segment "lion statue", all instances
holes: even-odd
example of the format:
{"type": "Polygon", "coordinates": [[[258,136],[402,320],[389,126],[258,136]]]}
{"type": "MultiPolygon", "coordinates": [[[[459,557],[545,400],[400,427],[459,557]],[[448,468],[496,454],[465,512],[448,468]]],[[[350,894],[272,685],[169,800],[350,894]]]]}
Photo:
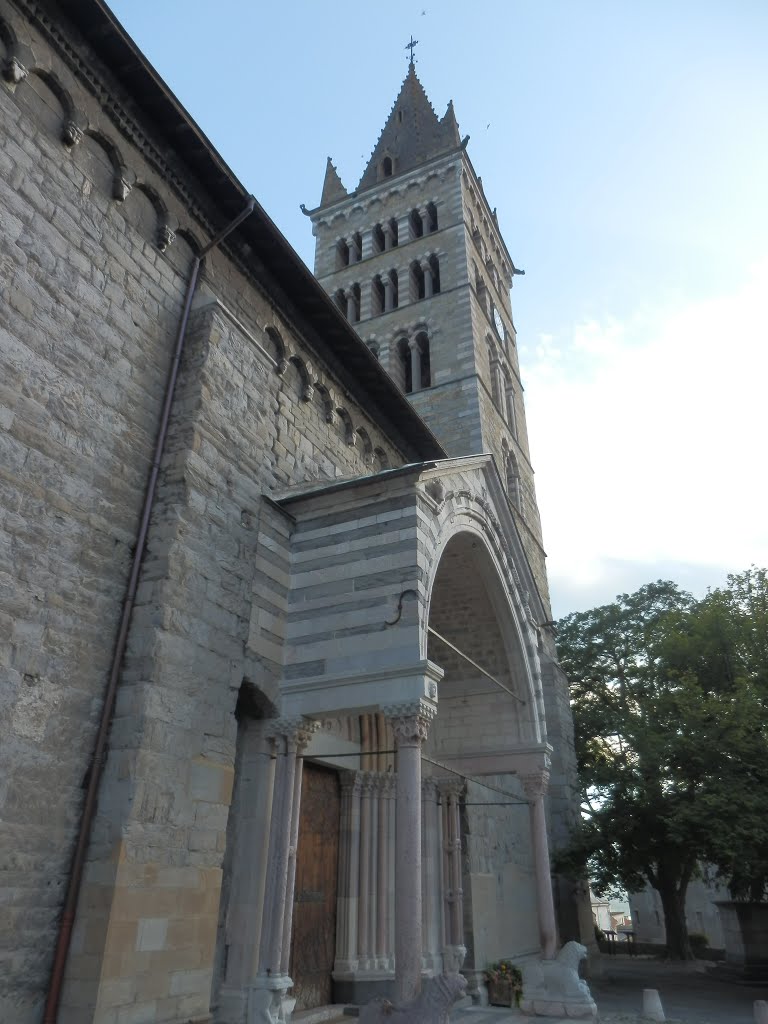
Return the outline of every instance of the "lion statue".
{"type": "Polygon", "coordinates": [[[525,1013],[556,1017],[593,1018],[597,1016],[597,1009],[587,985],[579,976],[579,964],[587,955],[586,947],[574,940],[564,945],[554,960],[532,960],[522,966],[523,986],[521,1009],[525,1013]]]}
{"type": "Polygon", "coordinates": [[[426,1021],[430,1024],[448,1024],[450,1007],[465,995],[467,980],[460,974],[442,974],[423,981],[420,995],[413,1002],[399,1006],[386,999],[374,1000],[361,1008],[359,1016],[359,1024],[421,1024],[426,1021]]]}

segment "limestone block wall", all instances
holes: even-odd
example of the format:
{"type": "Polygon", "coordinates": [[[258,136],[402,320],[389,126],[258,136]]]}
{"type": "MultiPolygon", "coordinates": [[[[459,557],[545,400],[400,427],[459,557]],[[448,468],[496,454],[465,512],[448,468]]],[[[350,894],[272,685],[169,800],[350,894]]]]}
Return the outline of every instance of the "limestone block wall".
{"type": "Polygon", "coordinates": [[[481,972],[490,962],[501,957],[520,957],[537,952],[539,948],[539,933],[528,805],[520,783],[513,775],[489,776],[486,781],[504,792],[491,790],[472,782],[468,782],[462,822],[463,841],[465,937],[468,951],[467,966],[481,972]],[[492,806],[493,802],[513,804],[517,797],[520,806],[492,806]]]}
{"type": "MultiPolygon", "coordinates": [[[[0,1],[2,57],[18,56],[23,72],[0,81],[0,267],[0,676],[0,859],[4,930],[0,936],[0,1018],[23,1022],[38,1020],[82,795],[154,443],[162,397],[192,252],[211,233],[210,202],[150,126],[135,124],[123,134],[104,108],[127,102],[103,66],[62,58],[67,29],[49,21],[44,34],[25,17],[26,6],[0,1]]],[[[224,836],[233,772],[236,696],[244,678],[274,694],[285,593],[279,550],[285,519],[262,511],[262,493],[311,478],[364,473],[404,457],[311,349],[311,331],[272,296],[266,271],[257,280],[227,252],[216,252],[208,259],[192,330],[141,583],[76,935],[65,1003],[69,1018],[80,1021],[98,1005],[103,1021],[150,1012],[159,1020],[190,1013],[208,1000],[224,836]]]]}

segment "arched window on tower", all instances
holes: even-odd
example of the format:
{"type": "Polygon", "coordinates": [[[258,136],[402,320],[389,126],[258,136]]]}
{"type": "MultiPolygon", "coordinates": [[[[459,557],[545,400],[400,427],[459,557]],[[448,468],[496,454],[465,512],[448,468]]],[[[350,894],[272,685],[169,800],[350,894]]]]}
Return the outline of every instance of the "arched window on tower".
{"type": "Polygon", "coordinates": [[[373,280],[371,284],[371,315],[376,316],[384,313],[385,303],[385,291],[381,276],[377,275],[373,280]]]}
{"type": "Polygon", "coordinates": [[[439,294],[441,290],[439,260],[437,256],[433,254],[429,258],[429,264],[431,272],[432,282],[432,294],[439,294]]]}
{"type": "Polygon", "coordinates": [[[476,267],[475,274],[475,289],[478,300],[482,309],[487,313],[488,309],[488,297],[485,282],[480,272],[476,267]]]}
{"type": "Polygon", "coordinates": [[[431,369],[429,340],[425,331],[421,331],[410,340],[404,337],[400,338],[397,343],[398,358],[400,366],[400,379],[406,393],[410,394],[431,386],[431,369]]]}
{"type": "Polygon", "coordinates": [[[392,176],[393,172],[393,159],[389,156],[385,156],[381,164],[381,176],[384,178],[392,176]]]}
{"type": "Polygon", "coordinates": [[[417,259],[410,264],[409,279],[410,301],[417,301],[425,298],[425,275],[420,263],[417,259]]]}
{"type": "Polygon", "coordinates": [[[397,348],[399,367],[399,379],[405,393],[411,393],[413,389],[412,374],[412,362],[408,339],[404,337],[398,340],[397,344],[397,348]]]}
{"type": "Polygon", "coordinates": [[[345,316],[348,315],[348,302],[344,290],[340,288],[333,294],[333,299],[338,308],[345,316]]]}
{"type": "Polygon", "coordinates": [[[515,392],[509,372],[505,369],[504,379],[505,391],[505,413],[508,425],[513,436],[517,439],[518,435],[516,407],[515,400],[515,392]]]}
{"type": "Polygon", "coordinates": [[[362,257],[362,237],[360,232],[355,232],[352,236],[350,248],[350,263],[359,262],[362,257]]]}
{"type": "Polygon", "coordinates": [[[522,501],[522,492],[518,462],[514,453],[509,453],[507,457],[506,470],[506,482],[507,492],[511,502],[521,514],[523,512],[522,501]]]}
{"type": "Polygon", "coordinates": [[[389,309],[397,309],[399,304],[398,275],[397,270],[391,270],[388,275],[390,283],[390,296],[389,305],[386,304],[386,291],[385,294],[385,312],[389,309]]]}
{"type": "Polygon", "coordinates": [[[348,315],[351,322],[359,322],[360,318],[361,302],[361,289],[359,283],[355,283],[351,289],[351,299],[348,297],[348,315]]]}
{"type": "Polygon", "coordinates": [[[427,388],[431,386],[431,368],[429,338],[425,332],[420,332],[415,339],[418,351],[419,378],[418,382],[414,382],[415,390],[427,388]]]}
{"type": "Polygon", "coordinates": [[[489,372],[492,400],[497,410],[503,415],[503,394],[502,371],[499,354],[493,338],[489,334],[485,336],[488,349],[489,372]]]}
{"type": "Polygon", "coordinates": [[[398,226],[397,218],[392,217],[389,222],[388,221],[391,235],[391,242],[390,247],[397,247],[399,243],[398,226]]]}
{"type": "Polygon", "coordinates": [[[372,231],[372,249],[374,254],[375,254],[385,251],[385,236],[381,223],[375,225],[372,231]]]}
{"type": "Polygon", "coordinates": [[[433,202],[428,203],[426,208],[427,214],[427,224],[426,228],[427,232],[432,233],[438,230],[438,219],[437,208],[433,202]]]}
{"type": "Polygon", "coordinates": [[[422,237],[424,233],[424,224],[421,215],[417,209],[413,209],[409,214],[410,235],[412,239],[422,237]]]}
{"type": "Polygon", "coordinates": [[[350,264],[350,251],[346,239],[340,239],[337,244],[337,257],[336,261],[337,269],[340,269],[350,264]]]}

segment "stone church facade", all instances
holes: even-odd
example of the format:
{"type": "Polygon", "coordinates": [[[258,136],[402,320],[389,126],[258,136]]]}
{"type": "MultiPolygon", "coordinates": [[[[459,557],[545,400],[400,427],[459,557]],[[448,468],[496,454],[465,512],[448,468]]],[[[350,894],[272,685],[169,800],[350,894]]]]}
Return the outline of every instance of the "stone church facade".
{"type": "Polygon", "coordinates": [[[278,1022],[298,1008],[416,990],[421,976],[463,969],[476,993],[482,967],[497,956],[551,956],[559,941],[579,936],[579,905],[566,881],[550,878],[548,848],[563,840],[574,817],[574,767],[566,684],[556,661],[509,294],[515,270],[452,116],[435,117],[412,67],[358,189],[349,195],[329,165],[319,208],[308,212],[317,238],[316,281],[99,0],[0,0],[0,762],[0,1019],[22,1023],[278,1022]]]}

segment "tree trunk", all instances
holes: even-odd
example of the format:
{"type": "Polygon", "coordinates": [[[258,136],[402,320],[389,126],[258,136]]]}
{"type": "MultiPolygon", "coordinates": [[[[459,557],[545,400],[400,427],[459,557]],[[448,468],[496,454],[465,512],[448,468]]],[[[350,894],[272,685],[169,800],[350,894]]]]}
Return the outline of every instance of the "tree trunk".
{"type": "Polygon", "coordinates": [[[689,939],[685,915],[685,898],[687,887],[687,883],[678,888],[673,882],[665,885],[660,885],[659,889],[665,920],[667,951],[670,959],[679,960],[693,960],[694,956],[689,939]]]}

